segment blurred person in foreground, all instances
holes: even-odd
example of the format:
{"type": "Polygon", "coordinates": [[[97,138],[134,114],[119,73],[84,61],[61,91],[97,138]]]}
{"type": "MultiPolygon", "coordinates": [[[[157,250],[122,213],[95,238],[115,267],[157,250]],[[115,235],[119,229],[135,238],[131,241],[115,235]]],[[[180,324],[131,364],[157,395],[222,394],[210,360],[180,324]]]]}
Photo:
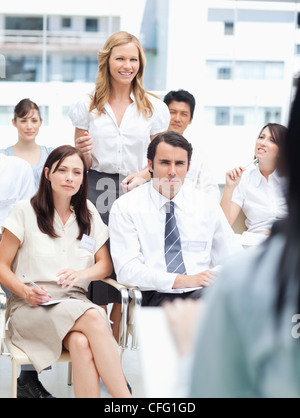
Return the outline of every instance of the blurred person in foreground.
{"type": "MultiPolygon", "coordinates": [[[[191,367],[191,378],[189,382],[189,397],[256,397],[261,398],[300,397],[300,252],[300,179],[299,164],[300,144],[299,140],[300,130],[300,91],[299,86],[291,111],[287,135],[281,154],[280,170],[288,179],[286,189],[289,217],[274,224],[269,239],[259,246],[243,253],[236,260],[232,260],[224,267],[217,283],[207,296],[204,311],[200,316],[195,345],[186,342],[181,352],[186,357],[194,346],[194,357],[191,367]]],[[[170,304],[166,308],[174,328],[175,322],[177,328],[176,335],[181,337],[175,317],[177,311],[182,325],[182,305],[175,307],[170,304]]],[[[182,329],[195,322],[189,305],[189,317],[192,321],[186,321],[182,329]]],[[[195,303],[194,310],[200,309],[195,303]]]]}

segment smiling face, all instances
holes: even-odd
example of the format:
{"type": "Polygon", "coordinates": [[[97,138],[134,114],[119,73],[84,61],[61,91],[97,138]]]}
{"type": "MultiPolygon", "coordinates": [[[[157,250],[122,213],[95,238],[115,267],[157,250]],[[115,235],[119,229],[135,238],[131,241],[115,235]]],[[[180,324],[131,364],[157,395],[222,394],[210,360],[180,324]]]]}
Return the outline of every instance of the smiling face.
{"type": "Polygon", "coordinates": [[[148,168],[153,174],[153,186],[157,191],[168,199],[172,199],[178,192],[184,182],[189,167],[188,158],[188,152],[184,149],[180,147],[176,147],[164,142],[160,142],[157,147],[153,162],[148,159],[148,168]]]}
{"type": "Polygon", "coordinates": [[[39,113],[36,109],[32,109],[28,114],[21,118],[19,117],[15,117],[17,118],[12,120],[13,125],[17,128],[18,132],[18,137],[20,141],[30,141],[35,140],[35,139],[39,132],[42,123],[42,119],[40,119],[40,117],[39,113]]]}
{"type": "Polygon", "coordinates": [[[83,181],[83,169],[84,171],[83,163],[81,159],[76,153],[72,155],[67,157],[63,160],[58,167],[58,161],[54,163],[51,168],[45,167],[45,176],[51,183],[52,191],[54,196],[66,196],[70,198],[78,192],[81,185],[83,181]]]}
{"type": "Polygon", "coordinates": [[[263,163],[273,164],[275,168],[279,155],[279,148],[271,134],[270,130],[267,126],[261,133],[256,142],[255,149],[255,155],[259,160],[260,164],[263,163]]]}
{"type": "Polygon", "coordinates": [[[131,84],[133,80],[137,74],[139,70],[140,65],[138,48],[132,43],[127,43],[113,48],[109,60],[109,69],[112,83],[123,84],[131,84]]]}

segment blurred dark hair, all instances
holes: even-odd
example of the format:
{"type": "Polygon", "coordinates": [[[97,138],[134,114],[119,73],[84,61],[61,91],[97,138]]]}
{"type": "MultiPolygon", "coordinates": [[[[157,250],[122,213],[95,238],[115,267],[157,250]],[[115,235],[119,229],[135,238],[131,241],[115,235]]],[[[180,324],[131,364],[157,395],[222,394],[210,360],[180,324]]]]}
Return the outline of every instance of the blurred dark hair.
{"type": "Polygon", "coordinates": [[[36,110],[37,110],[40,119],[42,119],[41,117],[40,110],[37,104],[29,99],[30,98],[27,98],[23,99],[15,106],[14,111],[14,119],[16,122],[17,118],[23,118],[31,112],[29,111],[36,110]]]}
{"type": "Polygon", "coordinates": [[[181,89],[177,91],[173,90],[167,93],[164,98],[164,102],[169,106],[169,105],[172,101],[183,102],[187,103],[190,107],[190,111],[191,117],[192,119],[194,114],[195,104],[196,104],[194,96],[186,90],[181,89]]]}

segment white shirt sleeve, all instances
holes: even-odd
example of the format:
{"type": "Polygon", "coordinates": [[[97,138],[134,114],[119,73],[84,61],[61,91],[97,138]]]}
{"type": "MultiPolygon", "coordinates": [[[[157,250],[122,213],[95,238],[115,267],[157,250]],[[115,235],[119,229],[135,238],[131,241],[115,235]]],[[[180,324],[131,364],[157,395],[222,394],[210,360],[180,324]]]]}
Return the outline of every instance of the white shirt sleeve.
{"type": "Polygon", "coordinates": [[[170,113],[168,108],[166,104],[161,100],[155,99],[157,100],[153,103],[155,107],[154,108],[153,121],[150,133],[150,135],[155,135],[163,132],[167,130],[169,126],[170,120],[170,113]]]}
{"type": "Polygon", "coordinates": [[[22,200],[31,198],[35,193],[36,188],[35,187],[34,177],[32,169],[30,165],[26,164],[22,166],[22,170],[19,166],[20,172],[19,172],[21,179],[22,177],[22,183],[20,184],[19,195],[18,193],[19,197],[18,200],[22,200]]]}
{"type": "Polygon", "coordinates": [[[88,130],[89,128],[89,111],[88,98],[85,99],[87,100],[81,100],[71,105],[68,114],[71,120],[74,127],[81,129],[88,130]]]}
{"type": "Polygon", "coordinates": [[[129,286],[137,286],[142,290],[171,291],[173,285],[177,274],[169,273],[147,266],[144,259],[141,249],[138,232],[129,210],[120,205],[120,197],[113,205],[110,214],[109,223],[110,243],[111,253],[118,281],[123,284],[129,286]]]}

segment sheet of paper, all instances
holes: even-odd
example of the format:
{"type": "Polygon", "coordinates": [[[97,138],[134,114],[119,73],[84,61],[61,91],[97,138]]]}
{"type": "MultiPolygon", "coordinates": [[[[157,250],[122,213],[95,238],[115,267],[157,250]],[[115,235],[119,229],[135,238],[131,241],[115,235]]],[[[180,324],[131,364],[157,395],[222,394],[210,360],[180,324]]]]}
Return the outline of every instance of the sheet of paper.
{"type": "Polygon", "coordinates": [[[139,310],[137,318],[137,333],[139,345],[139,365],[141,373],[145,396],[148,398],[173,398],[180,386],[179,363],[179,355],[173,339],[165,312],[162,307],[144,307],[139,310]]]}
{"type": "Polygon", "coordinates": [[[55,299],[51,300],[48,302],[42,304],[39,306],[47,306],[61,303],[66,302],[83,302],[82,300],[71,298],[68,298],[64,299],[55,299]]]}
{"type": "Polygon", "coordinates": [[[185,288],[179,288],[166,291],[163,291],[159,290],[160,293],[174,293],[174,294],[190,292],[196,290],[200,289],[204,286],[199,286],[201,287],[185,288]]]}

